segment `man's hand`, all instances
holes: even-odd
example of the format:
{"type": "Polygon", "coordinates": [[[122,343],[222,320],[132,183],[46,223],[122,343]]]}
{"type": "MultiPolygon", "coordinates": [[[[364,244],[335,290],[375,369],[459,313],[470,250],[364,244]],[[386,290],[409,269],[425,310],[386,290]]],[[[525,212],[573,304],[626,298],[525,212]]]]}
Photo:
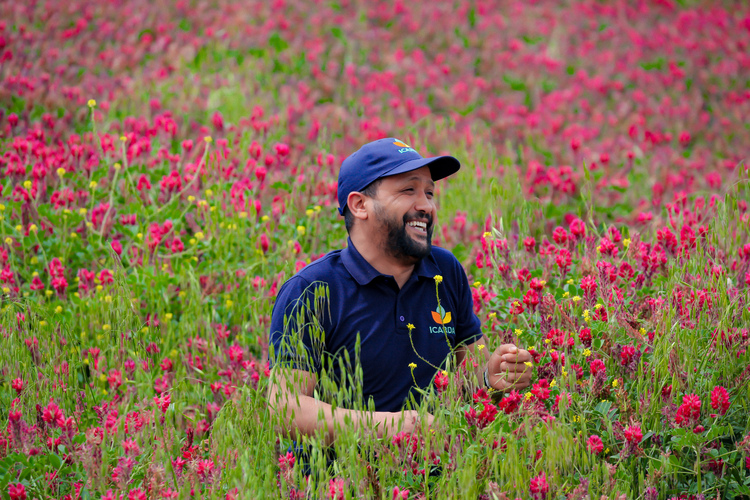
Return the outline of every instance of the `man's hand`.
{"type": "Polygon", "coordinates": [[[529,386],[530,384],[532,372],[532,357],[527,350],[517,348],[514,344],[503,344],[497,348],[488,361],[488,380],[491,386],[498,390],[505,391],[513,389],[519,390],[529,386]]]}
{"type": "Polygon", "coordinates": [[[418,411],[412,410],[401,412],[377,412],[383,416],[379,419],[382,426],[380,435],[386,435],[393,436],[400,432],[406,432],[410,433],[414,432],[420,428],[424,420],[428,427],[433,425],[434,415],[427,413],[421,418],[418,411]]]}

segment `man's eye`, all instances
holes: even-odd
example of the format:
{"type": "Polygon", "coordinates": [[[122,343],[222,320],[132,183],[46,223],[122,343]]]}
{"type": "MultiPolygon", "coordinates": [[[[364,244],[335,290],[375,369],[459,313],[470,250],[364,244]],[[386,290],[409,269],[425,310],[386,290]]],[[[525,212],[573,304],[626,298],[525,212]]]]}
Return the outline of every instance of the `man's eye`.
{"type": "Polygon", "coordinates": [[[412,192],[415,190],[412,188],[406,188],[402,191],[405,192],[412,192]]]}

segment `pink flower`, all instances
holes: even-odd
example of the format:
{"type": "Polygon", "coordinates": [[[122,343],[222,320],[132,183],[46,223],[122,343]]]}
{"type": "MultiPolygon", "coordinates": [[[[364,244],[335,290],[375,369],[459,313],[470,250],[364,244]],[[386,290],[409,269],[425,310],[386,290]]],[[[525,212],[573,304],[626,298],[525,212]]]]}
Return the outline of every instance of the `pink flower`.
{"type": "Polygon", "coordinates": [[[327,497],[332,500],[345,500],[345,491],[344,493],[345,484],[344,480],[340,478],[330,479],[329,486],[329,491],[327,497]]]}
{"type": "Polygon", "coordinates": [[[397,485],[393,490],[392,496],[392,500],[397,500],[401,499],[404,500],[408,499],[409,494],[409,490],[405,489],[401,490],[397,485]]]}
{"type": "Polygon", "coordinates": [[[554,229],[553,235],[553,239],[557,244],[562,245],[566,243],[568,238],[567,231],[563,227],[559,226],[554,229]]]}
{"type": "Polygon", "coordinates": [[[571,221],[569,226],[570,232],[576,239],[581,239],[579,238],[585,237],[586,233],[585,223],[581,219],[577,218],[571,221]]]}
{"type": "Polygon", "coordinates": [[[505,414],[510,414],[515,412],[520,406],[523,398],[522,394],[515,390],[512,390],[509,394],[499,401],[498,405],[499,407],[505,414]]]}
{"type": "Polygon", "coordinates": [[[601,438],[597,435],[593,435],[588,438],[587,444],[588,450],[595,455],[600,454],[603,450],[604,447],[601,438]]]}
{"type": "Polygon", "coordinates": [[[17,395],[20,395],[24,388],[24,384],[22,379],[18,378],[17,378],[13,380],[11,384],[14,390],[16,391],[17,395]]]}
{"type": "Polygon", "coordinates": [[[593,375],[595,375],[601,371],[607,372],[606,371],[606,367],[603,361],[599,359],[594,359],[590,364],[590,370],[593,375]]]}
{"type": "Polygon", "coordinates": [[[136,188],[139,192],[143,190],[144,189],[149,190],[153,187],[152,186],[148,177],[144,174],[145,175],[141,175],[138,181],[136,188]]]}
{"type": "Polygon", "coordinates": [[[290,151],[290,149],[288,145],[283,143],[279,143],[274,146],[274,147],[277,154],[282,157],[288,155],[290,151]]]}
{"type": "Polygon", "coordinates": [[[449,385],[449,379],[448,374],[442,371],[438,371],[436,375],[434,380],[434,384],[438,393],[438,394],[442,394],[449,385]]]}
{"type": "Polygon", "coordinates": [[[171,403],[171,396],[168,392],[160,396],[155,396],[153,399],[156,406],[160,409],[163,414],[167,411],[168,408],[171,403]]]}
{"type": "Polygon", "coordinates": [[[524,312],[525,308],[520,301],[516,300],[514,300],[511,304],[510,310],[510,314],[518,315],[524,312]]]}
{"type": "Polygon", "coordinates": [[[636,351],[633,346],[627,345],[623,346],[620,354],[621,360],[621,365],[624,366],[628,365],[632,360],[635,355],[636,351]]]}
{"type": "Polygon", "coordinates": [[[23,484],[18,483],[16,484],[9,484],[8,489],[8,493],[11,500],[26,500],[27,497],[25,487],[23,484]]]}
{"type": "Polygon", "coordinates": [[[147,498],[146,493],[141,490],[140,488],[135,488],[137,489],[131,490],[128,494],[128,500],[146,500],[147,498]]]}
{"type": "Polygon", "coordinates": [[[542,472],[537,476],[531,479],[530,484],[530,489],[531,497],[536,500],[541,500],[546,499],[549,491],[549,485],[546,480],[546,473],[542,472]]]}
{"type": "Polygon", "coordinates": [[[483,409],[478,413],[474,407],[465,412],[465,417],[469,426],[475,426],[479,429],[483,429],[494,421],[498,412],[497,406],[488,401],[483,401],[483,409]]]}
{"type": "Polygon", "coordinates": [[[692,428],[700,418],[701,401],[697,395],[693,394],[683,396],[683,402],[678,409],[675,418],[675,422],[682,427],[687,427],[692,428]]]}
{"type": "Polygon", "coordinates": [[[625,428],[624,433],[625,438],[627,442],[632,445],[637,445],[642,441],[643,435],[641,429],[638,425],[632,425],[625,428]]]}
{"type": "Polygon", "coordinates": [[[532,237],[528,237],[523,240],[524,247],[526,252],[531,253],[533,253],[535,248],[536,242],[534,238],[532,237]]]}
{"type": "Polygon", "coordinates": [[[184,244],[179,237],[174,237],[171,243],[171,251],[174,255],[174,253],[178,253],[184,251],[184,244]]]}
{"type": "Polygon", "coordinates": [[[728,411],[730,404],[728,391],[724,387],[720,386],[716,386],[713,390],[711,394],[711,405],[713,409],[717,411],[720,415],[724,415],[728,411]]]}

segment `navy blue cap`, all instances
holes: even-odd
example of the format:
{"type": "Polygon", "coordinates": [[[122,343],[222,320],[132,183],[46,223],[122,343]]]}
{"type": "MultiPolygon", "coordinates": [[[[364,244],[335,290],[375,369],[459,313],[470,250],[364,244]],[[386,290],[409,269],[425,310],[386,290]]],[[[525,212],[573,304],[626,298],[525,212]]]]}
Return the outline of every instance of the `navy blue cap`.
{"type": "Polygon", "coordinates": [[[424,158],[410,146],[396,138],[387,138],[374,141],[364,145],[357,151],[352,154],[343,161],[338,178],[338,193],[339,211],[342,215],[350,192],[360,191],[377,179],[418,169],[425,166],[430,167],[432,179],[436,181],[457,172],[460,167],[460,162],[452,156],[444,156],[424,158]]]}

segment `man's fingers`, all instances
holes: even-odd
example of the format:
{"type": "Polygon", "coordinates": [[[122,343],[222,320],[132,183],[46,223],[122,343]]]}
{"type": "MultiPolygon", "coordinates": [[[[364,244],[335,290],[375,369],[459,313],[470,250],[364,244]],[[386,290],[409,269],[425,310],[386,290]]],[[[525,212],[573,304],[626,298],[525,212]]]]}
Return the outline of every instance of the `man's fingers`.
{"type": "Polygon", "coordinates": [[[504,357],[507,355],[514,355],[520,350],[513,344],[503,344],[498,347],[497,351],[500,356],[504,357]]]}
{"type": "Polygon", "coordinates": [[[501,353],[501,357],[502,361],[523,363],[532,361],[532,357],[528,351],[520,349],[512,353],[509,352],[505,353],[501,353]]]}
{"type": "Polygon", "coordinates": [[[531,372],[532,368],[524,363],[510,363],[503,361],[500,365],[501,372],[514,372],[518,373],[531,372]]]}

